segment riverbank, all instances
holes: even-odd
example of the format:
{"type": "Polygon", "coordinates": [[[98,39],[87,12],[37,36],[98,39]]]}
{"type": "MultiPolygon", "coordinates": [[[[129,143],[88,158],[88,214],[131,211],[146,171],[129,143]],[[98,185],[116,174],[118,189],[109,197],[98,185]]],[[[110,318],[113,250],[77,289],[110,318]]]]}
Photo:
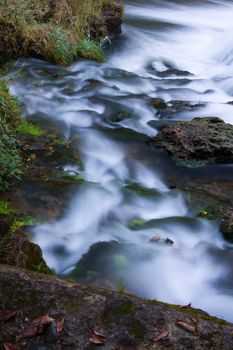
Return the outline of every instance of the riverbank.
{"type": "Polygon", "coordinates": [[[105,57],[103,49],[104,38],[113,36],[121,33],[121,27],[123,8],[120,4],[116,4],[115,0],[99,0],[77,1],[69,0],[49,1],[30,1],[26,0],[16,1],[6,1],[0,3],[0,12],[1,16],[0,23],[0,57],[2,62],[11,59],[17,59],[21,57],[34,57],[43,59],[61,65],[68,65],[79,58],[91,59],[99,61],[103,61],[105,57]]]}
{"type": "MultiPolygon", "coordinates": [[[[127,291],[149,298],[156,298],[183,305],[190,303],[232,322],[231,301],[232,279],[226,276],[232,265],[231,250],[227,250],[216,224],[195,217],[196,213],[186,208],[193,206],[192,198],[187,194],[187,206],[182,192],[173,187],[181,188],[160,175],[160,170],[170,162],[174,164],[170,176],[180,167],[169,159],[154,153],[143,140],[154,134],[147,121],[155,119],[155,113],[147,103],[152,95],[162,94],[161,87],[172,85],[172,89],[166,89],[166,95],[174,93],[174,87],[185,87],[187,79],[158,80],[155,73],[139,75],[126,69],[142,55],[136,50],[148,42],[141,39],[148,34],[153,26],[149,22],[146,30],[135,32],[132,28],[135,19],[131,18],[128,22],[136,46],[128,46],[127,35],[123,37],[122,44],[126,60],[122,63],[122,57],[116,49],[115,61],[119,58],[122,69],[110,62],[102,65],[92,62],[81,61],[74,64],[71,69],[64,69],[36,60],[27,60],[18,64],[22,73],[22,80],[12,83],[12,89],[25,106],[25,114],[30,123],[10,132],[19,162],[15,176],[4,178],[8,187],[1,196],[2,216],[1,224],[3,241],[2,265],[0,269],[0,284],[3,333],[1,340],[7,348],[55,349],[64,348],[77,349],[77,344],[85,349],[93,349],[102,344],[105,349],[119,349],[196,348],[232,348],[232,325],[188,306],[183,307],[148,301],[129,295],[127,291]],[[97,283],[121,291],[117,292],[90,287],[59,279],[48,269],[38,246],[29,242],[28,237],[40,243],[49,265],[61,274],[68,274],[77,280],[97,283]],[[156,220],[156,225],[140,230],[140,223],[156,220]],[[68,139],[60,136],[59,130],[64,132],[68,139]],[[3,322],[10,316],[9,323],[3,322]]],[[[152,38],[159,37],[159,33],[150,35],[150,53],[157,55],[152,38]]],[[[179,106],[186,112],[190,104],[179,101],[172,107],[179,106]]],[[[143,49],[142,56],[149,62],[147,51],[143,49]]],[[[165,73],[169,76],[178,72],[171,69],[165,73]]],[[[137,26],[143,24],[145,19],[135,21],[137,26]]],[[[146,2],[139,11],[144,17],[143,9],[147,7],[146,2]]],[[[205,215],[206,207],[196,211],[205,215]]],[[[189,99],[182,90],[182,97],[189,99]]],[[[196,116],[202,115],[199,110],[196,116]]]]}

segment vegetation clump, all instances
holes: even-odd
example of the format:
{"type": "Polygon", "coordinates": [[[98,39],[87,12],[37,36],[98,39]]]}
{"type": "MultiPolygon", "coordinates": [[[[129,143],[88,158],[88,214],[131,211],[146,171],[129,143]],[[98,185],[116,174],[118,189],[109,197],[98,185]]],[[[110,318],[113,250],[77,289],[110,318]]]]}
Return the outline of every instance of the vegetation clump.
{"type": "Polygon", "coordinates": [[[42,136],[43,134],[43,132],[41,128],[40,127],[25,120],[22,120],[18,126],[18,128],[17,129],[20,134],[29,135],[36,137],[42,136]]]}
{"type": "Polygon", "coordinates": [[[80,57],[101,61],[105,60],[101,40],[101,36],[107,35],[108,29],[104,22],[104,12],[112,13],[113,17],[121,18],[122,10],[122,6],[115,4],[115,0],[53,0],[49,1],[41,0],[22,0],[16,1],[6,0],[0,2],[0,57],[6,60],[10,58],[26,57],[30,56],[42,58],[57,64],[66,65],[70,64],[74,60],[80,57]],[[98,30],[94,28],[98,26],[98,30]],[[102,33],[100,28],[103,28],[102,33]]]}
{"type": "Polygon", "coordinates": [[[20,178],[21,158],[17,149],[16,145],[16,141],[14,135],[17,128],[20,122],[20,115],[18,103],[16,98],[10,95],[6,81],[0,81],[0,190],[6,189],[8,186],[8,182],[14,178],[20,178]]]}

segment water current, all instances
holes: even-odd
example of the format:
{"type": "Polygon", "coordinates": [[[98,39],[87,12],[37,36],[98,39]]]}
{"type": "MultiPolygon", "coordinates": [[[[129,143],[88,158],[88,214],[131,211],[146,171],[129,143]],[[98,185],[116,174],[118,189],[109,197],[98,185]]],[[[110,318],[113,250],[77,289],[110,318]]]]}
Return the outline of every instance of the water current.
{"type": "Polygon", "coordinates": [[[73,192],[66,204],[62,217],[36,226],[32,233],[32,239],[41,246],[46,261],[58,274],[70,276],[78,281],[116,289],[125,289],[140,296],[183,305],[190,303],[200,308],[233,322],[233,246],[224,240],[217,224],[195,216],[197,212],[187,195],[170,184],[205,178],[210,182],[220,178],[229,181],[233,178],[233,166],[206,166],[191,169],[174,164],[165,153],[153,151],[145,141],[157,133],[156,123],[162,121],[189,120],[195,117],[218,116],[233,125],[233,105],[228,103],[233,100],[233,1],[219,0],[146,0],[126,0],[123,34],[106,47],[108,58],[106,64],[89,61],[78,61],[66,69],[37,60],[18,61],[17,68],[23,73],[21,78],[14,81],[11,88],[23,104],[25,117],[33,119],[47,118],[68,139],[76,139],[82,162],[82,167],[63,164],[66,172],[83,175],[84,180],[73,192]],[[174,100],[187,102],[164,113],[153,108],[151,101],[159,97],[168,102],[174,100]],[[151,244],[150,239],[155,235],[161,237],[159,242],[151,244]],[[166,237],[173,240],[173,245],[165,244],[166,237]]]}

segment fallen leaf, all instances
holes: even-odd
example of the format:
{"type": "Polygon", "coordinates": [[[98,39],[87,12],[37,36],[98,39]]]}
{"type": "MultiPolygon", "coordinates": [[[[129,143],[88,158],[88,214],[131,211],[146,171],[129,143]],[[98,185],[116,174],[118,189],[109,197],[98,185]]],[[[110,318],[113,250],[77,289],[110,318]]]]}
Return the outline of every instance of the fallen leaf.
{"type": "Polygon", "coordinates": [[[196,331],[196,327],[193,327],[195,326],[189,324],[184,321],[181,320],[177,320],[176,323],[178,326],[182,328],[191,333],[195,333],[196,331]]]}
{"type": "Polygon", "coordinates": [[[31,154],[31,160],[36,160],[36,154],[31,154]]]}
{"type": "Polygon", "coordinates": [[[150,242],[154,243],[152,242],[158,242],[160,239],[160,237],[155,235],[151,237],[150,242]]]}
{"type": "Polygon", "coordinates": [[[40,316],[36,318],[31,322],[36,326],[43,325],[47,325],[54,321],[54,319],[48,315],[47,314],[45,315],[40,316]]]}
{"type": "Polygon", "coordinates": [[[3,344],[5,350],[20,350],[19,346],[12,343],[7,343],[3,344]]]}
{"type": "Polygon", "coordinates": [[[159,342],[159,341],[164,339],[168,337],[170,333],[169,331],[161,331],[160,333],[155,336],[154,341],[159,342]]]}
{"type": "Polygon", "coordinates": [[[63,331],[65,318],[64,316],[63,318],[57,321],[56,326],[57,333],[61,333],[63,331]]]}
{"type": "Polygon", "coordinates": [[[5,309],[3,310],[1,310],[0,313],[0,321],[4,321],[5,322],[10,320],[14,318],[16,315],[18,311],[17,310],[5,309]]]}
{"type": "Polygon", "coordinates": [[[179,306],[182,308],[188,308],[192,306],[191,303],[191,301],[189,304],[185,305],[181,306],[183,305],[179,306]]]}
{"type": "Polygon", "coordinates": [[[36,325],[29,323],[31,324],[27,324],[23,329],[21,333],[21,334],[16,337],[16,341],[19,341],[24,338],[32,337],[40,333],[41,333],[41,324],[40,326],[36,326],[36,325]]]}
{"type": "Polygon", "coordinates": [[[91,335],[90,342],[97,345],[103,345],[107,342],[107,338],[103,335],[99,333],[93,329],[91,332],[91,335]]]}

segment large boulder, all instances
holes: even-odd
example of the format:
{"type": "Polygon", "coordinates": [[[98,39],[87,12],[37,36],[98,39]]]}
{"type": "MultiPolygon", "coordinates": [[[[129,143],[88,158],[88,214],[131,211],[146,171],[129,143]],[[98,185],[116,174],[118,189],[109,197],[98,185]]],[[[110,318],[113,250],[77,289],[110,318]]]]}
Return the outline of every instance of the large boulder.
{"type": "Polygon", "coordinates": [[[233,325],[219,319],[210,316],[206,313],[189,307],[183,307],[171,305],[155,301],[146,301],[131,295],[93,287],[80,285],[55,277],[27,271],[22,269],[0,265],[0,298],[1,302],[0,319],[1,325],[0,344],[11,343],[15,344],[17,335],[20,335],[17,349],[38,350],[46,349],[89,350],[97,348],[98,341],[103,350],[117,349],[122,350],[130,350],[177,349],[181,350],[194,349],[218,349],[233,350],[233,325]],[[3,322],[10,316],[9,322],[3,322]]]}
{"type": "Polygon", "coordinates": [[[179,122],[167,126],[161,130],[157,136],[153,139],[152,144],[157,147],[165,148],[172,156],[175,160],[189,166],[194,166],[212,163],[233,163],[233,126],[216,117],[208,117],[206,118],[195,118],[191,121],[179,122]]]}

